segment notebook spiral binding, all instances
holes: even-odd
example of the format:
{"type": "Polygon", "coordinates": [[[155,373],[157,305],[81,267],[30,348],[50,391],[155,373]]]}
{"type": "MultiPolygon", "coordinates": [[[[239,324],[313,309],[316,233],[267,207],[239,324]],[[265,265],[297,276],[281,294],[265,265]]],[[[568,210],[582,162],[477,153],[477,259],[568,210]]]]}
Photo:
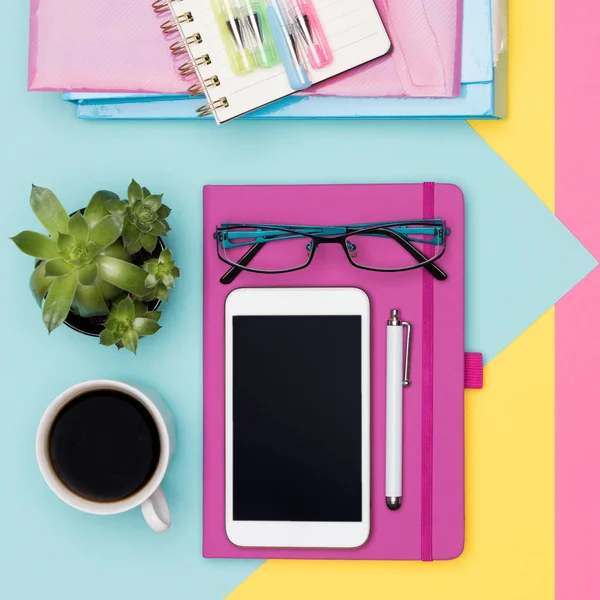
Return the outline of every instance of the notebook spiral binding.
{"type": "MultiPolygon", "coordinates": [[[[178,57],[187,54],[191,59],[179,66],[179,72],[184,77],[196,75],[199,80],[188,88],[188,93],[192,96],[206,95],[206,89],[220,86],[220,81],[217,75],[206,78],[202,78],[197,67],[211,65],[211,58],[207,53],[199,57],[194,57],[190,49],[194,45],[203,43],[200,33],[185,36],[180,25],[195,21],[190,11],[174,16],[161,24],[161,29],[165,35],[179,33],[182,39],[170,44],[170,50],[173,56],[178,57]]],[[[229,103],[226,96],[212,102],[208,102],[196,110],[199,117],[206,117],[220,109],[228,107],[229,103]]],[[[160,15],[171,13],[171,4],[179,2],[181,0],[156,0],[151,4],[155,14],[160,15]]]]}

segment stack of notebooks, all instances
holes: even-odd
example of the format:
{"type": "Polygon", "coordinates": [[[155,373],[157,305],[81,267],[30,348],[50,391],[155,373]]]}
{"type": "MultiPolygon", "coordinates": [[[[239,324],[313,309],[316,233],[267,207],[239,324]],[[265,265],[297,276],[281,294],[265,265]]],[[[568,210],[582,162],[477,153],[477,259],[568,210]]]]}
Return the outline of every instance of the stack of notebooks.
{"type": "Polygon", "coordinates": [[[216,119],[219,124],[239,117],[247,119],[282,118],[503,118],[506,113],[506,69],[505,40],[496,35],[504,12],[498,9],[499,0],[429,0],[425,2],[374,0],[157,0],[108,1],[86,5],[83,13],[69,10],[69,0],[37,0],[32,3],[29,78],[30,91],[61,91],[65,100],[75,103],[79,118],[108,119],[216,119]],[[103,30],[103,36],[90,36],[82,22],[94,23],[103,30]]]}

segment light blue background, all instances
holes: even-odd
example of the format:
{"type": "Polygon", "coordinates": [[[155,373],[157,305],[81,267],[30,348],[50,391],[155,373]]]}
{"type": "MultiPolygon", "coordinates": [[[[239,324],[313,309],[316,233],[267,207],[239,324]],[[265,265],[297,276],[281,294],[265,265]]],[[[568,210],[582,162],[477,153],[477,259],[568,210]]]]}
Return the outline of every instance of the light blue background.
{"type": "Polygon", "coordinates": [[[0,225],[3,289],[0,299],[1,328],[0,511],[0,597],[13,600],[24,598],[105,600],[109,598],[186,599],[222,598],[258,566],[258,562],[202,560],[201,555],[201,186],[207,183],[379,182],[435,180],[456,182],[464,189],[467,200],[468,257],[467,330],[468,350],[482,350],[489,361],[596,264],[525,186],[465,122],[329,122],[311,123],[257,122],[233,123],[219,128],[209,123],[82,122],[75,119],[73,106],[62,102],[57,94],[26,94],[27,68],[28,2],[16,2],[7,7],[0,45],[0,163],[2,206],[0,225]],[[27,206],[31,183],[52,188],[71,211],[84,205],[94,191],[103,187],[123,193],[132,176],[154,191],[163,192],[173,211],[169,240],[183,273],[163,318],[164,329],[155,338],[143,340],[138,357],[98,346],[94,341],[62,328],[48,337],[27,286],[32,260],[19,254],[7,237],[38,224],[27,206]],[[151,533],[137,511],[110,518],[94,517],[71,509],[54,497],[44,484],[35,464],[34,439],[37,423],[47,404],[65,387],[82,380],[99,377],[120,378],[151,384],[162,393],[174,412],[178,429],[178,450],[164,484],[173,514],[173,529],[161,536],[151,533]]]}

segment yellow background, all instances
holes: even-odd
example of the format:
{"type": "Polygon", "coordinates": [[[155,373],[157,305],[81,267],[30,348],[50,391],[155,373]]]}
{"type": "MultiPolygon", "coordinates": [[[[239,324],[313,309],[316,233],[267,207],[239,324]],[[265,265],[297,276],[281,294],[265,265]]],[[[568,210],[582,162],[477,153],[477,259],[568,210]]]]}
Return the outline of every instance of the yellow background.
{"type": "MultiPolygon", "coordinates": [[[[454,600],[549,600],[554,597],[554,312],[553,308],[485,368],[485,390],[466,394],[466,480],[467,542],[464,554],[456,561],[431,563],[401,562],[268,561],[230,595],[229,600],[361,599],[394,597],[454,600]]],[[[509,117],[506,121],[472,123],[478,132],[550,208],[554,208],[554,2],[549,0],[518,0],[510,5],[509,73],[509,117]]]]}

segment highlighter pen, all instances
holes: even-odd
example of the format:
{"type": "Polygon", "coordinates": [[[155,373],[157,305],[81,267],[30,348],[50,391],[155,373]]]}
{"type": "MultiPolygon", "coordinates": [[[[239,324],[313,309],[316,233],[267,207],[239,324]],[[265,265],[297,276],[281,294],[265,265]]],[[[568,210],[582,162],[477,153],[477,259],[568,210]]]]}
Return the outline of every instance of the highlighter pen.
{"type": "Polygon", "coordinates": [[[292,28],[288,23],[285,18],[278,0],[266,0],[267,4],[266,9],[267,17],[276,46],[286,72],[289,84],[291,88],[297,91],[305,89],[311,86],[311,82],[306,69],[301,60],[295,38],[292,33],[292,28]]]}
{"type": "Polygon", "coordinates": [[[259,67],[264,68],[269,68],[279,64],[280,61],[267,18],[265,6],[263,0],[241,0],[242,13],[247,25],[248,30],[254,38],[254,50],[256,61],[259,67]]]}
{"type": "Polygon", "coordinates": [[[289,0],[293,18],[304,42],[306,44],[308,57],[312,67],[319,70],[332,62],[332,53],[322,28],[321,24],[311,0],[289,0]]]}
{"type": "Polygon", "coordinates": [[[211,0],[212,9],[215,15],[221,36],[223,40],[232,70],[238,75],[244,75],[250,73],[255,70],[256,65],[252,51],[251,41],[239,11],[235,9],[230,0],[211,0]]]}

